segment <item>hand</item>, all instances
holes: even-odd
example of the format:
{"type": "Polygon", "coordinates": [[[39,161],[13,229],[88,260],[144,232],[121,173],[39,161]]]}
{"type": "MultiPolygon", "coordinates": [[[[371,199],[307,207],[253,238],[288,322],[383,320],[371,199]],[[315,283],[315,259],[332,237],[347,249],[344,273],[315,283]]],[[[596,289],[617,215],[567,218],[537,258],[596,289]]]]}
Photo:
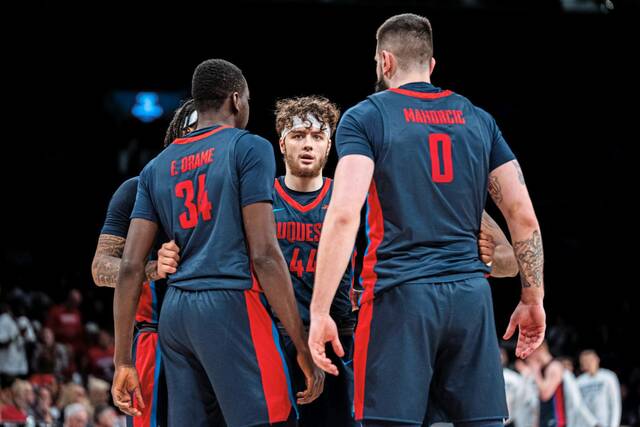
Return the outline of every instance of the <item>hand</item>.
{"type": "Polygon", "coordinates": [[[546,316],[544,308],[541,302],[540,303],[526,304],[520,301],[513,313],[506,331],[503,337],[504,340],[509,340],[513,335],[517,326],[519,330],[518,340],[515,353],[517,357],[524,359],[543,343],[546,326],[546,316]]]}
{"type": "Polygon", "coordinates": [[[116,368],[111,391],[114,403],[123,413],[133,416],[141,416],[141,411],[134,407],[134,396],[137,401],[139,408],[145,408],[141,392],[138,375],[136,369],[133,365],[121,365],[116,368]]]}
{"type": "Polygon", "coordinates": [[[308,350],[306,350],[297,354],[297,362],[305,376],[306,389],[303,391],[296,394],[298,404],[307,404],[315,400],[322,393],[324,384],[325,374],[322,370],[315,366],[312,360],[311,355],[308,350]]]}
{"type": "Polygon", "coordinates": [[[176,272],[180,258],[179,253],[179,248],[172,239],[170,242],[164,243],[158,251],[157,271],[160,278],[166,278],[168,274],[172,274],[176,272]]]}
{"type": "Polygon", "coordinates": [[[309,336],[309,347],[314,363],[326,372],[336,376],[339,374],[338,369],[326,355],[326,351],[325,346],[327,342],[331,342],[335,354],[340,357],[344,357],[344,351],[340,342],[336,325],[328,313],[321,315],[312,315],[309,336]]]}
{"type": "Polygon", "coordinates": [[[479,247],[480,255],[482,262],[490,266],[493,260],[495,249],[495,243],[492,236],[489,234],[481,231],[479,235],[479,239],[478,243],[479,247]]]}

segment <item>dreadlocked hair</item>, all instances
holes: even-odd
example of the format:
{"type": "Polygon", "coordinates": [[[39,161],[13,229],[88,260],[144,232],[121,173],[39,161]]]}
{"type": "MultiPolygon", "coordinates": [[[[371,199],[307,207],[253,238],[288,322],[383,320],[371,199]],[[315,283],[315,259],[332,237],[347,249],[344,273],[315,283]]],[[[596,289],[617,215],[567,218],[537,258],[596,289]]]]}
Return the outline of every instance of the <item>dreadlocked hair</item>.
{"type": "Polygon", "coordinates": [[[185,102],[176,110],[167,130],[164,139],[164,147],[166,147],[176,139],[184,135],[185,128],[184,124],[188,117],[195,111],[195,107],[193,99],[190,99],[185,102]]]}

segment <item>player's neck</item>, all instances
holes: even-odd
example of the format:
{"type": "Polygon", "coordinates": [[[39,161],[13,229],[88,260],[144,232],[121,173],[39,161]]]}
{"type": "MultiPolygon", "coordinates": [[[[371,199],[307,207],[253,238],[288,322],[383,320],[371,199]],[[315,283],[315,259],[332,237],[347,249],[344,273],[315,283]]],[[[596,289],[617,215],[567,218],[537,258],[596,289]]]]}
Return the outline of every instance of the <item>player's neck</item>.
{"type": "Polygon", "coordinates": [[[322,173],[315,177],[301,177],[295,176],[290,173],[286,173],[284,179],[286,187],[294,191],[303,192],[311,192],[316,191],[322,188],[323,182],[323,178],[322,173]]]}
{"type": "Polygon", "coordinates": [[[427,73],[419,72],[414,72],[410,73],[396,73],[390,82],[390,88],[397,88],[406,84],[420,82],[428,83],[431,84],[430,75],[427,73]]]}
{"type": "Polygon", "coordinates": [[[235,127],[235,120],[233,115],[219,112],[208,112],[204,113],[199,113],[198,120],[196,130],[202,129],[216,125],[224,125],[228,126],[235,127]]]}

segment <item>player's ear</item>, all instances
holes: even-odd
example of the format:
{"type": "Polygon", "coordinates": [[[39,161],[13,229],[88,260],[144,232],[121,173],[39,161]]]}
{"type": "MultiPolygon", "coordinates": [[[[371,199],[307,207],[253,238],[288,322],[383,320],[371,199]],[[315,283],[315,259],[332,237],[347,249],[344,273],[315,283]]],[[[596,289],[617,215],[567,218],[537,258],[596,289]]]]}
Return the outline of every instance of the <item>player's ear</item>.
{"type": "Polygon", "coordinates": [[[281,138],[279,141],[279,145],[281,153],[284,154],[285,154],[286,149],[285,146],[285,138],[281,138]]]}
{"type": "Polygon", "coordinates": [[[241,98],[239,93],[237,92],[233,92],[231,96],[232,104],[232,105],[234,112],[237,112],[241,110],[241,98]]]}
{"type": "Polygon", "coordinates": [[[432,74],[436,65],[436,61],[435,58],[432,57],[430,61],[429,68],[429,77],[432,74]]]}
{"type": "Polygon", "coordinates": [[[398,66],[397,59],[392,52],[383,50],[382,53],[383,62],[382,67],[383,74],[387,79],[391,79],[396,73],[398,66]]]}

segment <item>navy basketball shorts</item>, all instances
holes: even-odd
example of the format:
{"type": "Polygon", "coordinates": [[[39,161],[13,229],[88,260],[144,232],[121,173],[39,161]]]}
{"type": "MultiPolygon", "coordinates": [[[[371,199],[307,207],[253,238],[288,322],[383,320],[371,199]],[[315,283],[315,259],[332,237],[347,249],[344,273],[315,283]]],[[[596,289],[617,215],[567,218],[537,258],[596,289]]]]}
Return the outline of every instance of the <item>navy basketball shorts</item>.
{"type": "MultiPolygon", "coordinates": [[[[299,416],[298,421],[299,427],[354,427],[356,424],[353,417],[353,371],[352,367],[353,347],[353,333],[339,336],[345,354],[342,358],[336,355],[331,345],[326,345],[327,355],[338,369],[339,375],[335,376],[328,374],[325,377],[323,393],[311,403],[298,406],[299,416]]],[[[297,351],[290,338],[283,334],[284,343],[292,374],[293,383],[297,391],[303,391],[306,387],[304,374],[296,362],[297,351]]]]}
{"type": "Polygon", "coordinates": [[[436,422],[465,422],[487,420],[500,420],[508,417],[503,376],[496,333],[490,286],[484,277],[443,283],[421,284],[405,284],[381,292],[361,306],[355,340],[354,371],[355,380],[354,401],[355,418],[359,421],[388,421],[397,423],[418,424],[436,422]]]}
{"type": "Polygon", "coordinates": [[[140,410],[141,416],[127,417],[127,427],[155,427],[166,426],[167,407],[166,384],[164,376],[161,351],[159,345],[158,334],[155,327],[149,326],[147,327],[136,328],[133,345],[133,361],[137,371],[140,382],[141,392],[145,406],[144,408],[139,407],[136,399],[133,406],[140,410]]]}
{"type": "Polygon", "coordinates": [[[283,422],[289,419],[295,407],[295,403],[288,371],[276,326],[266,307],[266,300],[261,292],[253,290],[213,290],[189,291],[170,286],[164,300],[159,323],[160,340],[164,358],[169,401],[168,418],[170,427],[187,425],[191,427],[218,425],[220,413],[229,427],[242,427],[283,422]]]}

